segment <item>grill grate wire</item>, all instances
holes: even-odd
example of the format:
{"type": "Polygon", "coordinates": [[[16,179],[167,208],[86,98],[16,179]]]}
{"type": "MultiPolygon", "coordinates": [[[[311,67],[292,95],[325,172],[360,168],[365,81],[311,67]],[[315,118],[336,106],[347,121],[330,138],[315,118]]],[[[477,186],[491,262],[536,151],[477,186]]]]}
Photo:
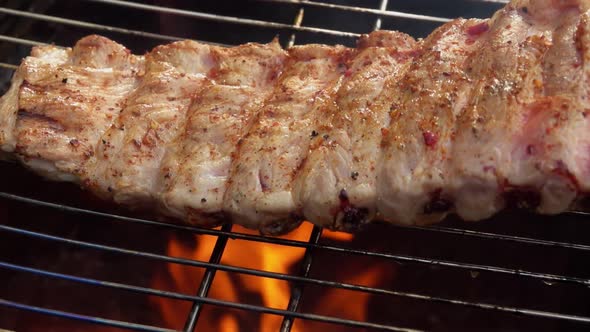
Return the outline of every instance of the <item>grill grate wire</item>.
{"type": "MultiPolygon", "coordinates": [[[[590,279],[488,265],[362,250],[321,243],[322,230],[314,226],[308,241],[301,241],[262,237],[233,231],[231,225],[225,225],[219,230],[169,224],[70,206],[13,194],[9,192],[0,192],[0,199],[14,203],[58,210],[66,214],[98,217],[100,221],[107,219],[140,224],[182,232],[216,236],[217,240],[208,262],[180,258],[72,239],[0,224],[0,230],[44,241],[52,241],[66,244],[74,248],[88,248],[124,255],[141,257],[164,262],[204,268],[205,274],[199,285],[196,295],[192,295],[82,277],[0,261],[0,268],[85,284],[193,302],[182,331],[194,331],[204,304],[282,316],[281,332],[290,332],[295,319],[313,320],[345,326],[392,331],[416,331],[405,327],[358,321],[310,313],[299,312],[301,299],[306,285],[317,285],[359,292],[443,303],[457,306],[588,324],[590,317],[580,315],[530,309],[398,291],[319,279],[309,276],[315,251],[319,249],[353,255],[382,258],[397,262],[507,275],[549,282],[559,282],[588,288],[590,279]],[[224,271],[289,281],[291,285],[291,296],[286,310],[220,300],[207,297],[217,271],[224,271]],[[252,241],[302,248],[306,250],[299,275],[292,275],[222,264],[221,259],[229,239],[252,241]]],[[[287,5],[296,5],[298,9],[292,24],[282,23],[220,15],[120,0],[86,0],[102,4],[188,17],[192,19],[207,20],[290,32],[289,45],[294,45],[298,32],[307,32],[355,39],[359,33],[304,26],[305,9],[318,7],[374,16],[374,29],[380,29],[384,18],[407,18],[420,21],[447,22],[448,18],[414,14],[388,10],[388,0],[380,0],[376,8],[369,8],[320,2],[283,0],[260,0],[266,2],[287,5]]],[[[420,227],[390,226],[394,228],[453,235],[551,248],[561,248],[583,252],[590,252],[590,245],[484,232],[443,226],[420,227]]],[[[87,29],[97,32],[108,32],[167,41],[185,39],[171,35],[147,32],[9,8],[0,7],[1,14],[87,29]]],[[[140,331],[175,331],[165,328],[72,313],[29,305],[0,298],[0,305],[47,315],[82,321],[89,323],[140,331]]],[[[0,35],[0,41],[25,46],[41,45],[45,43],[15,36],[0,35]]],[[[0,62],[0,69],[13,70],[17,68],[16,64],[0,62]]],[[[587,215],[581,212],[571,212],[572,215],[587,215]]]]}

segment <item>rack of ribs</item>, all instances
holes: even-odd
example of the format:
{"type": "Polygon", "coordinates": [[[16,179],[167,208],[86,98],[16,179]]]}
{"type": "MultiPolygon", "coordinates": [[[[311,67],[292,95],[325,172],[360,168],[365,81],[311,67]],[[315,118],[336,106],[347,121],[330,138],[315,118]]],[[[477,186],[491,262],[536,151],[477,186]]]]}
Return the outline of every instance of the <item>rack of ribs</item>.
{"type": "Polygon", "coordinates": [[[327,228],[352,231],[373,220],[410,225],[435,223],[451,212],[466,220],[486,219],[509,205],[526,206],[546,215],[566,211],[590,190],[590,0],[513,0],[489,19],[456,19],[436,29],[431,35],[421,41],[399,32],[377,31],[360,37],[356,48],[313,44],[282,49],[276,40],[266,44],[251,43],[232,47],[214,46],[192,41],[182,41],[160,46],[140,57],[113,41],[93,34],[80,40],[74,47],[36,46],[15,71],[10,88],[0,100],[0,146],[2,158],[15,158],[34,171],[50,179],[76,183],[99,196],[127,206],[152,209],[155,214],[206,227],[229,221],[272,235],[288,232],[305,220],[327,228]]]}

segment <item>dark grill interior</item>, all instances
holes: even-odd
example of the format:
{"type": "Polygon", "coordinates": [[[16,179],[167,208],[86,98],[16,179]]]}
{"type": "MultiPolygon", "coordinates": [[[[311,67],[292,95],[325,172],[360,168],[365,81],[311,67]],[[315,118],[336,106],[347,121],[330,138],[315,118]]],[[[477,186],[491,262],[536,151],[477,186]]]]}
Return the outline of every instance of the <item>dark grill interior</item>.
{"type": "MultiPolygon", "coordinates": [[[[574,212],[552,217],[536,216],[525,211],[508,211],[488,221],[466,224],[452,217],[436,227],[404,227],[376,224],[350,239],[307,225],[290,236],[266,239],[242,228],[228,225],[214,230],[160,223],[100,201],[71,185],[45,181],[13,163],[0,162],[0,329],[23,331],[126,331],[183,331],[220,329],[302,331],[503,330],[569,331],[587,329],[590,322],[589,290],[590,226],[586,213],[574,212]],[[277,252],[289,248],[300,256],[283,272],[270,265],[258,266],[230,259],[230,255],[260,255],[263,246],[277,252]],[[268,305],[268,296],[281,295],[273,288],[251,289],[260,280],[275,280],[278,288],[286,290],[283,303],[268,305]],[[231,299],[216,295],[226,280],[236,293],[231,299]],[[171,256],[171,238],[178,247],[171,256]],[[201,247],[204,257],[191,253],[201,247]]],[[[86,34],[99,33],[122,43],[138,54],[156,45],[182,37],[229,45],[253,41],[266,42],[278,35],[283,45],[317,42],[353,45],[357,35],[377,28],[402,30],[417,37],[424,37],[448,17],[488,17],[503,4],[498,1],[387,1],[333,0],[321,2],[278,0],[254,1],[192,1],[156,0],[145,3],[109,0],[79,1],[5,1],[0,1],[0,79],[5,89],[14,69],[34,44],[45,42],[67,47],[86,34]]]]}

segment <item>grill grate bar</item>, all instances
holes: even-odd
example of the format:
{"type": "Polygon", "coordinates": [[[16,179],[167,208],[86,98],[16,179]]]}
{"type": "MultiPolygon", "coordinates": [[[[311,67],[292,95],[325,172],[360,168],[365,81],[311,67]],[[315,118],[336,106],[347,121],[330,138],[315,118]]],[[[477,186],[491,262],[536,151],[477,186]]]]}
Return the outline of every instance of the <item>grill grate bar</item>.
{"type": "Polygon", "coordinates": [[[151,326],[108,319],[71,313],[67,312],[23,304],[16,302],[3,299],[0,298],[0,306],[4,306],[13,308],[47,315],[89,323],[126,329],[150,332],[178,332],[175,330],[151,326]]]}
{"type": "Polygon", "coordinates": [[[102,31],[115,32],[124,34],[163,40],[174,41],[185,39],[174,36],[129,29],[122,28],[76,20],[30,12],[1,7],[0,8],[0,13],[44,21],[49,22],[97,30],[102,31]]]}
{"type": "MultiPolygon", "coordinates": [[[[188,300],[213,305],[276,315],[312,320],[329,323],[364,328],[370,328],[389,331],[395,331],[412,332],[417,330],[381,324],[363,322],[335,317],[306,313],[292,312],[285,310],[228,301],[167,291],[158,290],[149,288],[125,284],[75,276],[67,274],[57,273],[8,263],[0,261],[0,267],[8,269],[40,275],[53,278],[62,279],[74,282],[145,294],[181,300],[188,300]]],[[[144,331],[163,331],[167,332],[172,330],[153,327],[153,329],[144,331]]],[[[119,322],[125,324],[130,324],[130,326],[117,326],[125,328],[133,328],[132,325],[143,326],[138,324],[119,322]]],[[[88,316],[81,316],[93,323],[96,318],[88,316]]],[[[37,308],[41,310],[48,310],[49,315],[56,311],[47,309],[37,308]]],[[[14,302],[10,302],[17,306],[28,306],[14,302]]],[[[79,315],[61,312],[66,315],[80,316],[79,315]]],[[[116,321],[105,320],[108,322],[118,322],[116,321]]],[[[0,300],[0,306],[4,303],[0,300]]],[[[149,325],[145,328],[151,328],[149,325]]]]}
{"type": "MultiPolygon", "coordinates": [[[[376,20],[373,30],[376,30],[374,31],[381,29],[382,22],[382,18],[380,15],[376,20]]],[[[386,10],[388,4],[388,0],[381,0],[380,3],[379,10],[386,10]]]]}
{"type": "MultiPolygon", "coordinates": [[[[385,258],[390,258],[395,259],[400,257],[390,254],[359,250],[349,248],[325,245],[314,245],[303,241],[289,240],[278,238],[258,236],[234,232],[226,232],[210,229],[166,223],[156,221],[113,214],[69,206],[25,197],[4,192],[0,192],[0,198],[12,200],[28,204],[56,209],[71,213],[85,214],[94,216],[114,219],[120,221],[132,222],[154,226],[198,233],[209,235],[217,235],[226,234],[231,238],[270,243],[288,246],[305,247],[317,247],[328,250],[385,258]]],[[[435,226],[404,226],[391,224],[391,227],[405,228],[438,232],[498,240],[517,242],[536,245],[590,251],[590,245],[554,241],[507,235],[435,226]]]]}
{"type": "MultiPolygon", "coordinates": [[[[512,313],[525,315],[590,323],[590,317],[586,317],[550,312],[503,306],[485,303],[464,301],[465,300],[452,299],[406,292],[396,291],[338,282],[290,275],[228,265],[210,263],[162,255],[146,252],[137,251],[116,247],[81,241],[40,233],[2,225],[0,225],[0,230],[8,231],[27,236],[69,244],[81,247],[123,254],[192,266],[203,268],[212,268],[229,272],[246,274],[261,277],[270,278],[292,282],[307,283],[322,286],[362,292],[378,295],[396,296],[405,298],[449,304],[458,305],[480,309],[512,313]]],[[[519,275],[526,275],[521,272],[519,275]]]]}
{"type": "MultiPolygon", "coordinates": [[[[454,228],[450,227],[432,226],[425,227],[423,226],[405,226],[392,224],[392,227],[411,229],[423,231],[428,231],[473,237],[496,240],[501,240],[520,243],[543,246],[561,248],[573,249],[586,251],[590,251],[590,245],[581,244],[539,239],[518,236],[492,233],[486,232],[454,228]]],[[[582,213],[573,211],[571,212],[566,212],[566,214],[578,214],[582,213]]]]}
{"type": "MultiPolygon", "coordinates": [[[[228,239],[227,235],[220,235],[216,242],[208,263],[216,264],[220,263],[228,239]]],[[[186,332],[193,332],[201,312],[202,306],[201,302],[195,301],[191,309],[183,330],[186,332]]],[[[216,273],[216,269],[212,268],[207,268],[207,269],[198,290],[197,297],[207,297],[209,291],[216,273]]],[[[231,232],[232,224],[224,224],[221,229],[226,232],[231,232]]]]}
{"type": "Polygon", "coordinates": [[[0,68],[3,68],[12,70],[16,70],[18,67],[18,65],[11,64],[2,62],[0,62],[0,68]]]}
{"type": "MultiPolygon", "coordinates": [[[[293,312],[297,312],[303,293],[303,285],[299,283],[294,283],[291,291],[291,295],[288,306],[288,311],[293,312]]],[[[302,272],[300,275],[305,278],[308,278],[310,270],[311,269],[313,248],[307,248],[302,262],[302,272]]],[[[314,225],[309,239],[309,243],[317,244],[321,237],[322,229],[314,225]]],[[[291,331],[294,319],[286,316],[283,320],[281,325],[280,332],[287,332],[291,331]]]]}
{"type": "MultiPolygon", "coordinates": [[[[117,220],[135,222],[137,223],[191,232],[201,234],[218,236],[225,235],[233,239],[237,239],[268,243],[288,246],[308,248],[315,248],[349,254],[355,254],[394,260],[402,262],[442,266],[452,268],[464,269],[470,271],[475,271],[501,273],[511,275],[528,277],[555,282],[567,282],[579,284],[586,286],[590,284],[590,280],[586,279],[539,273],[529,271],[482,265],[424,258],[409,256],[374,252],[334,246],[316,244],[300,241],[282,239],[257,236],[234,232],[229,232],[163,223],[148,220],[117,215],[88,210],[52,203],[32,199],[15,195],[0,192],[0,198],[7,198],[26,203],[48,207],[57,209],[65,212],[86,214],[94,216],[110,218],[117,220]]],[[[525,243],[552,245],[557,247],[569,245],[567,243],[555,242],[531,239],[527,238],[521,238],[529,241],[525,243]],[[538,243],[534,241],[543,241],[538,243]]],[[[0,225],[0,229],[9,228],[11,231],[28,233],[29,231],[17,229],[13,229],[7,226],[0,225]]],[[[493,239],[505,240],[503,237],[497,237],[493,239]]],[[[509,236],[508,240],[516,240],[509,236]]],[[[463,230],[455,230],[460,233],[463,230]]],[[[467,232],[466,235],[474,235],[467,232]]],[[[582,250],[590,250],[585,248],[582,250]]],[[[33,233],[32,236],[38,233],[33,233]]]]}
{"type": "Polygon", "coordinates": [[[247,25],[265,28],[270,28],[295,31],[301,31],[343,37],[356,38],[361,35],[357,33],[327,29],[301,26],[297,26],[290,24],[243,18],[221,15],[199,12],[154,5],[144,4],[121,0],[85,0],[106,4],[131,8],[142,10],[182,16],[219,22],[226,23],[247,25]]]}
{"type": "MultiPolygon", "coordinates": [[[[302,7],[300,8],[299,8],[298,12],[294,20],[294,26],[301,26],[301,25],[303,21],[305,11],[302,7]]],[[[287,45],[290,47],[294,46],[296,37],[296,32],[292,33],[290,37],[287,45]]]]}
{"type": "MultiPolygon", "coordinates": [[[[9,36],[4,35],[0,35],[0,41],[2,41],[20,44],[28,46],[32,46],[49,45],[49,44],[38,41],[9,36]]],[[[56,45],[56,47],[59,47],[63,48],[63,46],[60,46],[56,45]]]]}
{"type": "Polygon", "coordinates": [[[276,3],[304,5],[310,7],[326,8],[360,13],[377,15],[385,17],[405,18],[423,21],[439,22],[443,23],[451,21],[451,19],[442,17],[407,13],[396,11],[389,11],[384,8],[376,9],[363,7],[359,7],[312,1],[306,0],[257,0],[262,1],[276,3]]]}
{"type": "MultiPolygon", "coordinates": [[[[0,230],[8,231],[31,237],[39,238],[74,245],[100,250],[159,260],[204,268],[213,268],[221,270],[290,281],[305,282],[345,289],[361,291],[374,294],[389,295],[403,295],[404,293],[375,288],[349,284],[316,279],[310,279],[278,273],[220,264],[209,263],[198,261],[155,254],[151,253],[131,250],[88,242],[74,240],[57,236],[25,230],[4,225],[0,225],[0,230]]],[[[413,257],[411,262],[428,264],[430,266],[441,266],[453,268],[460,268],[469,271],[488,272],[501,273],[516,276],[527,277],[552,282],[564,282],[587,286],[590,284],[590,280],[586,279],[539,273],[522,270],[472,264],[460,263],[413,257]]]]}

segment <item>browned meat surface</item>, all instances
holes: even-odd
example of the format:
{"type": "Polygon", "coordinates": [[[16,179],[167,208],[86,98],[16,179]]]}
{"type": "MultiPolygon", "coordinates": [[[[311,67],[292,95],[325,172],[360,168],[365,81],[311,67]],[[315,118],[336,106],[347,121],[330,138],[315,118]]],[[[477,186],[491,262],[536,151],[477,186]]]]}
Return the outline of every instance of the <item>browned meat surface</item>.
{"type": "Polygon", "coordinates": [[[200,225],[211,225],[227,219],[270,235],[287,232],[304,220],[335,229],[352,230],[374,219],[410,225],[435,222],[452,212],[467,220],[483,220],[509,205],[525,206],[546,214],[561,213],[590,192],[590,79],[590,0],[514,0],[488,20],[458,19],[441,26],[427,38],[418,42],[401,33],[380,31],[363,36],[354,50],[340,46],[306,45],[283,50],[277,43],[244,45],[227,48],[186,41],[160,46],[143,56],[135,56],[119,44],[99,36],[84,37],[71,50],[50,46],[35,47],[15,73],[11,87],[0,100],[0,156],[13,156],[47,178],[77,182],[101,196],[129,206],[152,207],[156,212],[200,225]]]}
{"type": "Polygon", "coordinates": [[[217,63],[212,70],[211,81],[196,95],[189,108],[184,131],[168,152],[161,168],[163,185],[161,196],[164,210],[175,216],[190,219],[193,223],[202,224],[209,221],[214,224],[223,220],[220,213],[223,207],[223,199],[228,182],[230,169],[239,141],[249,129],[256,115],[271,92],[281,71],[286,55],[276,41],[267,45],[251,44],[225,49],[216,49],[214,55],[217,63]]]}
{"type": "Polygon", "coordinates": [[[312,124],[310,135],[311,149],[300,172],[296,177],[295,194],[298,206],[306,217],[318,224],[335,229],[353,229],[365,222],[373,219],[376,213],[376,180],[377,160],[380,152],[381,130],[389,121],[389,110],[391,102],[390,88],[412,60],[416,43],[410,36],[395,32],[378,31],[364,37],[359,42],[358,54],[348,62],[342,85],[334,97],[334,103],[329,103],[312,124]]]}
{"type": "Polygon", "coordinates": [[[584,173],[588,166],[576,155],[586,155],[587,135],[583,129],[586,122],[584,116],[586,93],[578,88],[582,82],[584,62],[581,52],[582,42],[575,40],[585,34],[583,28],[578,22],[588,6],[588,1],[531,1],[513,2],[497,13],[490,21],[490,27],[479,50],[468,59],[468,75],[474,84],[466,108],[458,119],[453,147],[450,193],[454,200],[457,213],[464,219],[477,220],[489,217],[504,207],[515,196],[524,196],[526,203],[545,213],[557,213],[567,209],[578,194],[577,182],[585,182],[584,173]],[[577,128],[577,137],[568,136],[577,128]]]}
{"type": "Polygon", "coordinates": [[[79,41],[73,49],[62,49],[51,46],[36,47],[30,56],[23,61],[15,76],[15,83],[3,101],[0,113],[7,112],[2,117],[2,135],[0,143],[4,151],[14,151],[23,162],[34,170],[52,179],[75,181],[85,180],[88,172],[87,163],[95,157],[96,146],[101,136],[117,117],[123,106],[125,97],[135,89],[139,75],[143,70],[143,58],[131,55],[129,51],[122,46],[103,37],[89,36],[79,41]]]}
{"type": "Polygon", "coordinates": [[[323,45],[308,45],[291,48],[284,70],[271,96],[265,103],[249,132],[240,143],[230,176],[230,183],[225,195],[224,209],[235,221],[266,233],[276,234],[284,232],[298,225],[302,218],[297,214],[295,199],[293,195],[293,180],[308,153],[313,122],[333,98],[346,71],[346,62],[351,50],[341,47],[331,47],[323,45]]]}
{"type": "Polygon", "coordinates": [[[140,76],[138,86],[125,100],[123,109],[109,130],[103,135],[98,143],[96,161],[91,170],[91,187],[101,194],[113,197],[116,202],[134,205],[144,205],[153,204],[158,194],[158,187],[160,164],[169,145],[178,135],[185,122],[187,110],[193,96],[207,82],[209,73],[215,62],[210,46],[188,41],[183,41],[157,47],[145,57],[145,74],[140,76]]]}
{"type": "Polygon", "coordinates": [[[417,222],[424,223],[437,220],[444,216],[450,206],[446,194],[443,190],[449,186],[449,182],[453,177],[449,164],[453,146],[454,125],[466,102],[471,89],[471,80],[467,77],[468,65],[467,58],[477,52],[488,28],[488,23],[480,20],[464,20],[460,19],[446,24],[438,29],[425,40],[420,48],[420,53],[401,79],[387,92],[392,100],[387,106],[391,117],[389,126],[384,130],[382,152],[377,174],[377,186],[378,208],[382,217],[395,222],[410,224],[417,222]]]}

